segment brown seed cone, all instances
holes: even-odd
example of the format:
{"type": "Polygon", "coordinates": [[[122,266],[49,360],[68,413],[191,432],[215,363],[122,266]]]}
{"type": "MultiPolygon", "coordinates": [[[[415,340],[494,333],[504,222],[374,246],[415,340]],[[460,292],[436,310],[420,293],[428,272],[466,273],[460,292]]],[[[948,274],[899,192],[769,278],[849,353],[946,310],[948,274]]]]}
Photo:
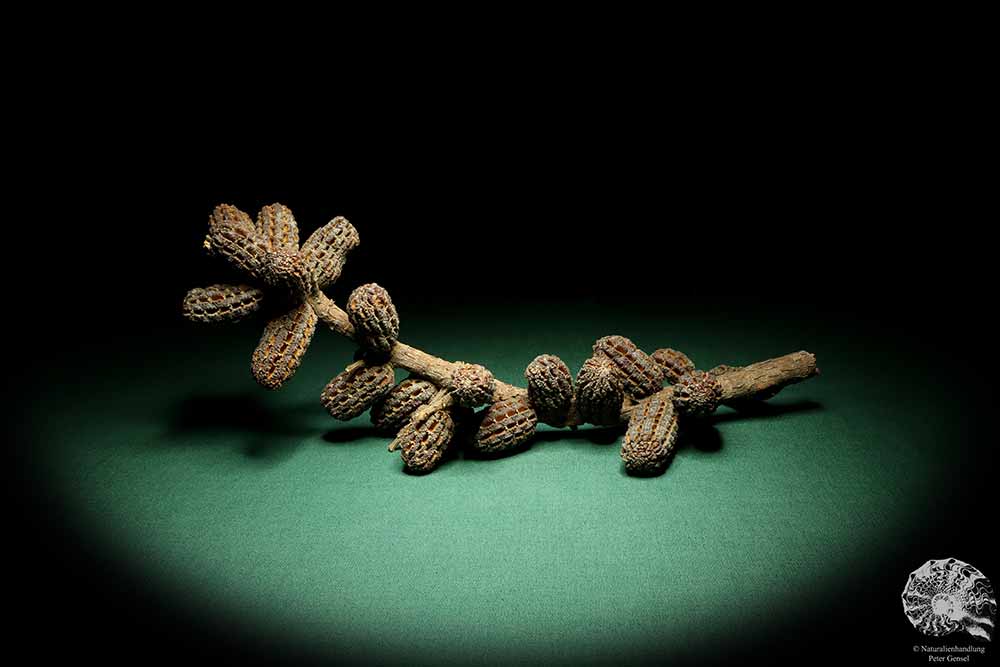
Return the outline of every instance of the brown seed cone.
{"type": "Polygon", "coordinates": [[[538,416],[539,420],[549,425],[558,426],[564,425],[573,400],[573,379],[569,368],[559,357],[552,355],[539,355],[524,369],[529,399],[538,416]]]}
{"type": "Polygon", "coordinates": [[[258,234],[264,241],[269,250],[278,250],[297,251],[299,242],[298,226],[292,212],[282,204],[277,203],[262,207],[257,218],[256,229],[258,234]]]}
{"type": "Polygon", "coordinates": [[[359,244],[359,236],[355,228],[344,217],[337,217],[311,234],[299,251],[305,266],[317,288],[322,289],[338,279],[346,261],[346,254],[359,244]]]}
{"type": "Polygon", "coordinates": [[[393,388],[394,380],[393,366],[389,363],[375,364],[362,360],[353,363],[329,382],[323,390],[321,396],[321,402],[333,418],[345,421],[350,420],[360,415],[393,388]]]}
{"type": "Polygon", "coordinates": [[[387,291],[375,282],[357,287],[348,298],[347,308],[349,319],[355,330],[356,338],[360,344],[374,351],[385,354],[389,354],[399,335],[399,319],[393,303],[387,291]]]}
{"type": "Polygon", "coordinates": [[[387,434],[393,434],[403,427],[417,408],[426,403],[435,395],[438,389],[435,384],[427,380],[416,378],[407,378],[395,386],[381,399],[372,406],[370,416],[371,421],[377,430],[387,434]]]}
{"type": "Polygon", "coordinates": [[[625,390],[635,398],[642,398],[662,389],[663,379],[663,372],[657,363],[648,355],[636,347],[632,341],[622,336],[615,335],[603,337],[596,342],[593,348],[594,354],[602,354],[611,360],[624,382],[625,390]]]}
{"type": "Polygon", "coordinates": [[[685,415],[696,417],[708,415],[715,411],[718,406],[722,396],[722,388],[717,378],[709,373],[696,370],[680,378],[674,386],[674,402],[679,412],[685,415]]]}
{"type": "Polygon", "coordinates": [[[435,469],[439,464],[445,452],[454,438],[456,427],[454,418],[448,409],[435,411],[420,420],[411,427],[408,423],[400,433],[401,456],[407,469],[412,472],[427,473],[435,469]]]}
{"type": "Polygon", "coordinates": [[[481,412],[482,418],[476,431],[472,438],[472,445],[476,450],[486,453],[495,453],[515,448],[527,442],[534,435],[538,419],[526,396],[516,395],[503,400],[495,402],[481,412]]]}
{"type": "Polygon", "coordinates": [[[182,304],[182,312],[185,318],[193,321],[210,323],[214,322],[237,321],[258,310],[262,302],[263,294],[261,290],[245,285],[233,285],[216,284],[203,288],[194,288],[187,293],[182,304]]]}
{"type": "Polygon", "coordinates": [[[232,225],[245,227],[250,229],[254,229],[254,225],[249,215],[236,207],[228,204],[220,204],[214,208],[209,220],[209,228],[219,225],[232,225]]]}
{"type": "Polygon", "coordinates": [[[452,394],[457,404],[463,407],[474,408],[483,405],[488,402],[492,401],[496,383],[495,379],[491,372],[481,365],[458,362],[450,377],[452,394]]]}
{"type": "Polygon", "coordinates": [[[678,414],[671,399],[670,389],[656,393],[643,401],[632,412],[626,433],[622,442],[621,457],[629,474],[654,474],[663,471],[673,456],[678,433],[678,414]]]}
{"type": "Polygon", "coordinates": [[[665,380],[671,384],[675,384],[682,376],[695,370],[695,364],[682,352],[668,348],[663,348],[655,351],[652,355],[653,360],[659,365],[664,374],[665,380]]]}
{"type": "Polygon", "coordinates": [[[583,420],[592,424],[603,426],[619,424],[622,403],[624,399],[624,391],[621,379],[613,363],[602,354],[586,360],[580,370],[576,379],[576,405],[578,413],[583,420]]]}
{"type": "Polygon", "coordinates": [[[257,234],[253,227],[235,224],[217,224],[210,227],[204,246],[213,254],[221,255],[233,266],[251,278],[261,279],[263,274],[263,267],[267,259],[267,249],[263,241],[257,234]]]}
{"type": "Polygon", "coordinates": [[[266,325],[265,330],[252,357],[252,374],[259,384],[269,389],[277,389],[295,373],[303,355],[310,343],[316,328],[317,316],[309,304],[303,303],[283,315],[272,320],[266,325]]]}

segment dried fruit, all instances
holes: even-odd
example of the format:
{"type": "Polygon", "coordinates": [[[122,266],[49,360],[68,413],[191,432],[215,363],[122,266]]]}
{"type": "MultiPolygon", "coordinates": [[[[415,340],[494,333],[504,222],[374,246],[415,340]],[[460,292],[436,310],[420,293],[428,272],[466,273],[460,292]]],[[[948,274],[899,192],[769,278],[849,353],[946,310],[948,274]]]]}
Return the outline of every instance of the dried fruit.
{"type": "Polygon", "coordinates": [[[183,316],[192,321],[205,322],[237,321],[259,309],[263,296],[262,290],[245,285],[231,285],[217,284],[202,288],[194,288],[186,294],[182,307],[183,316]]]}
{"type": "Polygon", "coordinates": [[[354,327],[358,342],[369,349],[386,354],[390,352],[399,335],[399,319],[391,298],[385,289],[373,282],[356,288],[349,297],[347,308],[350,321],[354,327]]]}
{"type": "Polygon", "coordinates": [[[426,473],[436,468],[454,437],[456,428],[455,421],[449,410],[437,410],[424,417],[411,427],[407,425],[398,438],[401,449],[401,456],[408,470],[413,472],[426,473]]]}
{"type": "Polygon", "coordinates": [[[211,252],[222,256],[233,266],[251,278],[262,279],[263,267],[267,260],[268,249],[256,230],[251,224],[226,223],[217,223],[210,226],[205,242],[205,247],[211,252]]]}
{"type": "Polygon", "coordinates": [[[303,262],[317,289],[322,289],[337,280],[346,261],[346,254],[359,244],[359,237],[355,228],[344,217],[336,217],[330,222],[315,231],[303,244],[299,252],[303,262]]]}
{"type": "Polygon", "coordinates": [[[674,402],[681,414],[697,417],[708,415],[715,411],[722,399],[722,387],[717,378],[709,373],[702,371],[694,371],[681,377],[674,387],[674,402]]]}
{"type": "Polygon", "coordinates": [[[569,368],[559,357],[552,355],[539,355],[525,368],[525,377],[527,381],[528,397],[540,420],[544,423],[556,426],[564,425],[573,400],[573,380],[569,368]]]}
{"type": "Polygon", "coordinates": [[[684,353],[668,348],[663,348],[655,351],[652,355],[653,360],[659,365],[664,374],[665,380],[671,384],[675,384],[681,376],[695,370],[695,365],[684,353]]]}
{"type": "Polygon", "coordinates": [[[334,418],[345,421],[357,417],[392,389],[394,381],[393,367],[390,363],[372,364],[365,360],[361,360],[350,365],[327,384],[321,395],[321,403],[334,418]]]}
{"type": "Polygon", "coordinates": [[[463,407],[474,408],[491,401],[495,390],[495,379],[491,372],[481,365],[458,362],[450,377],[451,388],[452,394],[457,404],[463,407]]]}
{"type": "Polygon", "coordinates": [[[576,379],[576,399],[577,410],[582,420],[599,426],[615,425],[619,423],[622,403],[624,399],[624,391],[621,379],[613,363],[606,356],[600,355],[588,359],[581,368],[576,379]]]}
{"type": "Polygon", "coordinates": [[[317,320],[316,314],[309,304],[302,303],[288,312],[270,321],[267,325],[257,347],[253,352],[251,370],[258,383],[269,389],[277,389],[294,374],[300,364],[302,356],[308,347],[314,334],[317,320]]]}
{"type": "Polygon", "coordinates": [[[404,426],[416,409],[430,400],[438,390],[435,384],[427,380],[416,378],[407,378],[393,388],[381,399],[372,406],[370,417],[373,425],[380,431],[386,433],[394,433],[404,426]]]}
{"type": "Polygon", "coordinates": [[[219,225],[235,225],[253,229],[254,227],[249,215],[236,207],[228,204],[220,204],[214,208],[209,220],[209,228],[219,225]]]}
{"type": "Polygon", "coordinates": [[[526,396],[522,395],[516,395],[494,403],[481,412],[482,418],[472,440],[472,446],[478,451],[486,453],[495,453],[519,447],[528,441],[534,434],[538,419],[526,396]]]}
{"type": "Polygon", "coordinates": [[[674,407],[669,390],[664,390],[642,401],[633,411],[622,443],[621,456],[627,471],[632,474],[654,474],[663,470],[674,454],[678,431],[678,415],[674,407]]]}
{"type": "MultiPolygon", "coordinates": [[[[346,252],[357,244],[357,233],[345,219],[338,218],[312,235],[300,252],[297,248],[298,229],[290,210],[279,204],[267,205],[259,212],[256,227],[247,214],[232,206],[223,204],[216,207],[209,219],[209,229],[204,245],[209,252],[220,255],[251,278],[260,281],[271,292],[280,292],[278,302],[290,304],[287,312],[269,322],[252,358],[252,372],[257,381],[267,388],[275,389],[293,375],[312,337],[320,314],[312,305],[313,301],[326,310],[321,316],[330,318],[332,303],[318,289],[337,277],[343,265],[346,252]]],[[[197,288],[188,292],[183,304],[184,316],[196,321],[211,322],[238,319],[259,308],[264,295],[258,287],[213,285],[207,288],[197,288]]]]}
{"type": "Polygon", "coordinates": [[[614,335],[601,338],[595,343],[593,350],[595,354],[603,354],[613,363],[624,383],[625,390],[635,398],[642,398],[662,389],[663,377],[663,372],[653,359],[636,347],[632,341],[622,336],[614,335]]]}
{"type": "Polygon", "coordinates": [[[286,207],[278,203],[262,207],[258,215],[256,228],[259,236],[263,239],[270,250],[280,250],[297,251],[299,244],[298,227],[292,212],[286,207]]]}

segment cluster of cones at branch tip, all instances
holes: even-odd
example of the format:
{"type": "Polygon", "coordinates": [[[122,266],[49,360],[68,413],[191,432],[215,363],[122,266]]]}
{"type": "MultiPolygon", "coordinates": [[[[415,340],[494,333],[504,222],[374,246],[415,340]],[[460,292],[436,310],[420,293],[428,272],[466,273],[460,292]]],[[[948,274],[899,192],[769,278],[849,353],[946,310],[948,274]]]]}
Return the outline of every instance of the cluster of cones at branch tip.
{"type": "Polygon", "coordinates": [[[217,284],[188,291],[183,303],[184,317],[197,322],[235,321],[268,306],[274,311],[252,356],[252,375],[267,389],[278,389],[295,373],[319,322],[360,345],[354,360],[324,388],[320,401],[334,418],[350,421],[370,409],[371,420],[378,431],[395,436],[388,450],[399,450],[408,471],[429,473],[439,465],[447,449],[461,441],[479,453],[492,454],[517,449],[532,439],[538,423],[574,428],[581,424],[626,427],[620,451],[627,473],[639,475],[662,473],[674,455],[679,429],[685,421],[706,417],[723,404],[737,409],[771,398],[786,386],[818,375],[814,354],[798,352],[743,367],[721,366],[702,372],[684,353],[664,348],[647,355],[623,335],[601,337],[574,379],[567,365],[555,355],[539,355],[525,369],[526,388],[506,384],[481,365],[443,360],[399,341],[399,318],[388,292],[374,282],[354,289],[343,311],[322,292],[340,277],[348,252],[359,244],[358,232],[345,218],[337,217],[310,235],[300,247],[297,223],[288,207],[276,204],[263,207],[255,221],[234,206],[220,205],[211,214],[204,249],[234,265],[253,285],[217,284]],[[396,384],[395,368],[410,372],[409,377],[396,384]]]}

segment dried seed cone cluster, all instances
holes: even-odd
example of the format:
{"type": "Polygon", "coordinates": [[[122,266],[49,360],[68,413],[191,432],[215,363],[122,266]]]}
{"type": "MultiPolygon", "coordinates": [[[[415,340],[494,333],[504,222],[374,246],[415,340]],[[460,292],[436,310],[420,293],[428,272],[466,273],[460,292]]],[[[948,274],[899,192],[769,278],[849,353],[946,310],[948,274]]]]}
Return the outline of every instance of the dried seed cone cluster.
{"type": "Polygon", "coordinates": [[[716,410],[722,398],[722,387],[715,375],[705,372],[696,370],[681,377],[674,386],[674,403],[682,414],[694,417],[706,416],[716,410]]]}
{"type": "Polygon", "coordinates": [[[295,373],[315,331],[318,316],[309,298],[337,278],[346,260],[347,253],[359,243],[357,232],[345,218],[336,218],[313,233],[299,249],[297,224],[290,210],[279,203],[262,207],[255,224],[246,213],[231,205],[223,204],[215,208],[210,217],[204,247],[212,254],[222,257],[256,284],[252,285],[214,285],[189,291],[182,304],[182,313],[190,320],[200,322],[234,321],[260,309],[262,304],[277,295],[276,303],[287,305],[285,312],[268,322],[251,360],[251,374],[263,387],[278,389],[295,373]]]}
{"type": "Polygon", "coordinates": [[[642,398],[660,390],[663,382],[663,372],[655,361],[648,355],[636,347],[632,341],[620,335],[602,337],[593,346],[594,355],[603,355],[610,360],[621,377],[627,392],[636,398],[642,398]]]}
{"type": "Polygon", "coordinates": [[[435,469],[455,436],[456,426],[455,420],[450,411],[446,409],[434,411],[414,425],[405,427],[397,439],[401,452],[401,457],[407,469],[412,472],[427,473],[435,469]]]}
{"type": "Polygon", "coordinates": [[[262,386],[277,390],[296,372],[320,320],[336,332],[356,340],[360,347],[356,360],[322,389],[321,403],[335,419],[350,420],[370,409],[371,421],[380,432],[397,434],[388,449],[398,449],[408,471],[424,473],[434,470],[455,441],[468,437],[471,448],[487,454],[514,450],[533,438],[539,421],[558,427],[587,423],[613,427],[630,415],[620,454],[630,474],[656,474],[669,464],[676,446],[680,416],[698,417],[714,412],[725,394],[728,406],[772,397],[787,385],[818,375],[813,354],[800,352],[742,367],[718,366],[707,372],[698,370],[690,358],[676,350],[662,347],[649,356],[620,334],[600,338],[574,380],[565,362],[553,355],[539,355],[525,368],[526,392],[496,380],[488,368],[475,364],[445,361],[399,342],[399,317],[387,291],[373,282],[356,288],[342,311],[321,291],[341,275],[348,252],[359,244],[358,233],[345,218],[335,218],[299,244],[299,229],[290,209],[278,203],[263,207],[254,222],[246,213],[225,203],[212,210],[204,247],[242,272],[251,284],[216,284],[190,290],[181,303],[185,318],[199,322],[238,321],[274,300],[283,310],[269,321],[252,356],[251,373],[262,386]],[[394,363],[414,374],[394,387],[394,363]],[[486,405],[480,412],[473,421],[473,408],[486,405]]]}
{"type": "Polygon", "coordinates": [[[613,363],[604,356],[595,356],[587,360],[580,369],[576,379],[576,402],[577,412],[583,420],[592,424],[602,426],[616,425],[620,423],[620,414],[624,396],[623,384],[613,363]]]}
{"type": "Polygon", "coordinates": [[[627,471],[631,474],[647,475],[659,473],[668,465],[674,453],[678,432],[678,414],[671,399],[672,392],[668,389],[660,392],[642,401],[632,413],[622,444],[621,455],[627,471]]]}
{"type": "Polygon", "coordinates": [[[393,388],[394,378],[393,366],[389,363],[371,364],[367,361],[363,360],[352,364],[328,383],[321,394],[321,402],[331,415],[338,420],[350,420],[360,415],[393,388]]]}
{"type": "Polygon", "coordinates": [[[484,453],[497,453],[516,448],[528,442],[534,435],[538,420],[537,416],[526,396],[516,395],[500,401],[495,402],[482,412],[479,425],[472,438],[472,446],[477,450],[484,453]]]}
{"type": "Polygon", "coordinates": [[[370,419],[375,428],[381,432],[389,434],[394,434],[407,423],[414,411],[432,399],[437,391],[437,387],[430,381],[417,378],[407,378],[397,385],[371,407],[370,419]]]}
{"type": "Polygon", "coordinates": [[[529,401],[537,413],[539,421],[554,426],[564,426],[574,399],[573,379],[568,367],[559,357],[545,354],[537,356],[525,369],[529,401]]]}
{"type": "Polygon", "coordinates": [[[376,283],[370,283],[356,288],[349,297],[347,308],[349,319],[355,330],[356,338],[361,345],[373,351],[388,355],[399,336],[399,320],[396,309],[387,291],[376,283]]]}
{"type": "Polygon", "coordinates": [[[458,363],[450,378],[452,394],[456,403],[462,407],[473,408],[480,406],[492,401],[496,382],[494,377],[490,371],[481,365],[465,363],[458,363]]]}
{"type": "Polygon", "coordinates": [[[655,351],[652,355],[653,360],[657,363],[663,372],[665,380],[671,384],[676,384],[682,376],[695,370],[695,364],[683,353],[673,349],[667,348],[662,348],[655,351]]]}

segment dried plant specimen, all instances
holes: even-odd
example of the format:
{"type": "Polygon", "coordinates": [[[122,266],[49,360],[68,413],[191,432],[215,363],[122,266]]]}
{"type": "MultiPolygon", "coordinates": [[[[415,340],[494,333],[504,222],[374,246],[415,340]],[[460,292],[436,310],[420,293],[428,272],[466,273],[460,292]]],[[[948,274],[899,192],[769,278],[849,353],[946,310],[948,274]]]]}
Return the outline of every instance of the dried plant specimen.
{"type": "Polygon", "coordinates": [[[432,399],[438,390],[435,384],[427,380],[411,377],[402,381],[372,406],[370,416],[372,423],[380,432],[394,434],[407,423],[414,411],[432,399]]]}
{"type": "Polygon", "coordinates": [[[394,378],[392,363],[371,364],[364,359],[350,365],[327,384],[321,395],[321,402],[333,418],[346,421],[355,418],[371,407],[373,403],[383,397],[393,388],[394,378]]]}
{"type": "Polygon", "coordinates": [[[652,355],[653,360],[659,365],[664,374],[665,380],[671,384],[675,384],[682,376],[695,370],[695,364],[682,352],[669,348],[662,348],[655,351],[652,355]]]}
{"type": "Polygon", "coordinates": [[[645,399],[632,411],[627,430],[622,442],[621,457],[629,473],[646,475],[658,473],[666,467],[674,453],[678,432],[678,414],[674,407],[671,389],[666,389],[645,399]]]}
{"type": "Polygon", "coordinates": [[[722,398],[722,387],[717,378],[709,373],[701,371],[694,371],[681,377],[674,386],[674,401],[681,414],[697,417],[708,415],[716,410],[722,398]]]}
{"type": "Polygon", "coordinates": [[[262,290],[245,285],[231,285],[217,284],[202,288],[196,288],[189,291],[184,300],[182,307],[184,316],[189,320],[207,323],[229,321],[237,321],[259,310],[264,294],[262,290]]]}
{"type": "Polygon", "coordinates": [[[495,378],[489,370],[480,365],[461,362],[456,365],[451,374],[450,382],[453,395],[457,404],[463,407],[472,408],[478,407],[492,400],[496,385],[495,378]]]}
{"type": "Polygon", "coordinates": [[[530,440],[534,434],[538,419],[536,414],[525,396],[516,396],[504,400],[495,402],[483,411],[480,424],[472,439],[472,445],[476,450],[486,453],[496,453],[517,448],[530,440]]]}
{"type": "Polygon", "coordinates": [[[438,410],[431,413],[412,428],[406,429],[400,436],[401,457],[407,469],[413,472],[426,473],[436,468],[441,461],[442,457],[454,438],[456,427],[455,421],[449,410],[438,410]]]}
{"type": "Polygon", "coordinates": [[[312,301],[321,284],[326,284],[338,275],[347,251],[357,245],[357,233],[344,218],[338,218],[312,235],[307,242],[308,252],[297,250],[298,229],[295,219],[287,208],[278,204],[263,207],[255,225],[247,214],[230,205],[223,204],[215,208],[209,220],[209,229],[204,245],[209,252],[224,257],[229,263],[259,284],[234,286],[214,285],[188,291],[182,306],[183,315],[192,321],[209,322],[239,319],[259,309],[262,303],[273,298],[277,303],[288,304],[287,310],[269,322],[252,357],[251,369],[253,377],[265,388],[278,389],[295,373],[312,338],[319,315],[312,301]]]}
{"type": "Polygon", "coordinates": [[[559,357],[545,354],[537,356],[525,369],[529,401],[538,415],[539,421],[555,426],[561,426],[565,424],[571,408],[574,396],[573,378],[568,367],[559,357]]]}
{"type": "Polygon", "coordinates": [[[296,371],[319,323],[359,344],[362,356],[324,388],[320,399],[333,417],[350,420],[370,408],[372,422],[381,432],[398,432],[388,449],[401,449],[406,468],[423,473],[434,469],[475,407],[483,405],[470,438],[471,447],[482,452],[502,452],[530,442],[539,420],[554,426],[574,428],[584,422],[606,427],[630,424],[621,451],[627,472],[641,474],[661,470],[671,460],[680,415],[698,416],[710,413],[721,403],[732,405],[769,398],[787,386],[818,375],[815,356],[799,352],[742,367],[720,366],[707,373],[696,370],[689,357],[665,347],[648,356],[623,335],[606,336],[594,343],[594,355],[581,366],[574,383],[569,368],[554,355],[539,355],[526,368],[527,389],[498,380],[485,366],[442,359],[399,341],[399,317],[387,290],[372,282],[353,291],[344,311],[322,291],[341,275],[348,252],[359,244],[358,232],[341,216],[318,229],[299,247],[299,230],[292,212],[280,203],[263,207],[255,221],[234,206],[220,204],[211,214],[204,248],[224,259],[250,279],[249,284],[227,285],[217,284],[189,291],[181,307],[185,318],[200,322],[235,321],[261,309],[264,304],[282,305],[282,312],[269,321],[252,358],[252,374],[263,387],[279,389],[296,371]],[[408,370],[412,376],[394,387],[394,367],[408,370]],[[675,385],[663,390],[664,379],[675,385]]]}
{"type": "Polygon", "coordinates": [[[366,348],[384,354],[389,354],[399,335],[399,319],[394,305],[387,291],[376,283],[370,283],[356,288],[348,299],[347,308],[349,319],[355,330],[357,341],[366,348]]]}
{"type": "Polygon", "coordinates": [[[663,383],[663,372],[655,361],[641,350],[629,339],[619,335],[602,337],[595,343],[593,350],[595,354],[602,354],[610,360],[622,379],[626,392],[636,398],[642,398],[660,390],[663,383]]]}
{"type": "Polygon", "coordinates": [[[339,277],[346,260],[347,253],[359,244],[359,236],[354,227],[344,217],[336,217],[326,225],[315,231],[303,244],[299,252],[306,267],[313,278],[317,289],[323,289],[336,281],[339,277]]]}
{"type": "Polygon", "coordinates": [[[583,421],[600,426],[619,425],[624,395],[623,383],[613,363],[604,356],[595,356],[587,360],[580,369],[576,379],[576,405],[578,414],[583,421]]]}
{"type": "Polygon", "coordinates": [[[282,204],[272,204],[262,208],[258,215],[256,227],[258,234],[264,241],[268,248],[273,251],[279,250],[294,251],[298,249],[299,245],[298,226],[291,211],[282,204]]]}

